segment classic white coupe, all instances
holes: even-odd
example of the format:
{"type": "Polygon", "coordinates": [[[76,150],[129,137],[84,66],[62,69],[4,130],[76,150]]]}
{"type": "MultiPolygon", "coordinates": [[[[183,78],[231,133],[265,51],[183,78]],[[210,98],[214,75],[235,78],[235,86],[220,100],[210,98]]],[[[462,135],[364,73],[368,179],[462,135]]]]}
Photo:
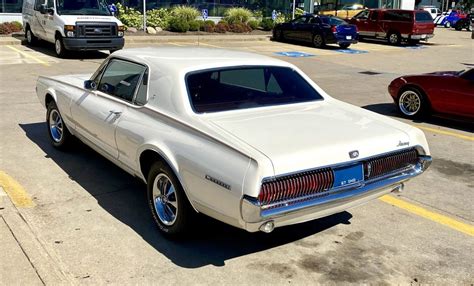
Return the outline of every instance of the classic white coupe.
{"type": "Polygon", "coordinates": [[[405,181],[422,173],[431,163],[427,140],[419,129],[337,100],[328,95],[299,69],[289,63],[261,55],[217,49],[193,48],[142,48],[119,51],[109,56],[93,75],[74,75],[38,78],[37,93],[40,101],[47,109],[46,121],[51,142],[57,148],[66,147],[75,136],[126,171],[146,182],[149,206],[153,217],[161,231],[170,235],[179,235],[189,229],[192,215],[198,212],[251,232],[259,231],[270,232],[276,227],[303,222],[336,213],[393,191],[401,190],[405,181]]]}

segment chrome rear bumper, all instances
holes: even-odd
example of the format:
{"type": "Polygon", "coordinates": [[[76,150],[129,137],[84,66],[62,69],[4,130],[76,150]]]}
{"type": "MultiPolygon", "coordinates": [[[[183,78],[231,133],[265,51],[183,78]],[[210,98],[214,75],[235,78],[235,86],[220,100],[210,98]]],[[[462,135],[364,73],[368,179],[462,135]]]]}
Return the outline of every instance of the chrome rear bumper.
{"type": "Polygon", "coordinates": [[[327,193],[323,196],[311,198],[310,197],[305,200],[298,203],[285,205],[281,207],[266,209],[262,207],[256,198],[248,197],[243,197],[241,205],[241,211],[242,217],[245,222],[245,229],[250,232],[257,232],[262,224],[269,221],[273,221],[275,227],[289,225],[303,222],[319,218],[340,212],[374,199],[395,190],[398,190],[404,182],[424,172],[429,166],[432,160],[430,156],[420,156],[418,163],[404,170],[400,170],[372,180],[366,181],[357,185],[327,193]]]}

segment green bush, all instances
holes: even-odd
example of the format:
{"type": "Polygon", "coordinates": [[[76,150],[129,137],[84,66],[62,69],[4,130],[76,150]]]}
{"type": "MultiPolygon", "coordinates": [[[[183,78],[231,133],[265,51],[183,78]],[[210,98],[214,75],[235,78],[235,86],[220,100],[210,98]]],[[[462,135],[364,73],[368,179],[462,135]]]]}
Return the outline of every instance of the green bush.
{"type": "Polygon", "coordinates": [[[147,11],[146,15],[147,17],[147,26],[156,27],[160,27],[165,30],[169,28],[169,22],[171,18],[171,14],[169,10],[167,9],[162,8],[160,9],[155,9],[147,11]]]}
{"type": "Polygon", "coordinates": [[[226,23],[228,22],[222,21],[221,21],[215,26],[214,31],[218,33],[224,33],[228,31],[229,31],[230,27],[228,26],[230,25],[226,23]]]}
{"type": "Polygon", "coordinates": [[[132,8],[129,8],[124,6],[119,3],[117,3],[118,14],[118,18],[125,26],[126,27],[142,28],[143,26],[143,15],[138,11],[132,8]]]}
{"type": "Polygon", "coordinates": [[[272,30],[273,29],[275,24],[273,20],[270,18],[264,18],[261,23],[260,26],[261,26],[263,30],[268,31],[272,30]]]}
{"type": "Polygon", "coordinates": [[[200,29],[200,22],[196,21],[198,20],[193,20],[188,23],[189,25],[189,31],[199,31],[200,29]]]}
{"type": "Polygon", "coordinates": [[[196,8],[188,6],[184,6],[179,6],[172,7],[171,14],[174,18],[176,18],[182,19],[189,23],[190,21],[195,20],[200,14],[200,13],[196,8]]]}
{"type": "Polygon", "coordinates": [[[202,23],[201,30],[207,32],[211,33],[214,32],[215,28],[215,24],[214,21],[210,20],[206,20],[203,24],[202,23]]]}
{"type": "Polygon", "coordinates": [[[172,18],[169,22],[169,29],[174,32],[186,32],[188,31],[190,27],[189,23],[185,20],[181,18],[172,18]]]}
{"type": "Polygon", "coordinates": [[[248,21],[253,15],[251,11],[245,8],[229,8],[225,13],[225,18],[224,18],[229,24],[242,23],[247,23],[248,21]]]}
{"type": "Polygon", "coordinates": [[[257,29],[259,26],[259,21],[255,20],[252,20],[248,21],[248,26],[253,30],[257,29]]]}

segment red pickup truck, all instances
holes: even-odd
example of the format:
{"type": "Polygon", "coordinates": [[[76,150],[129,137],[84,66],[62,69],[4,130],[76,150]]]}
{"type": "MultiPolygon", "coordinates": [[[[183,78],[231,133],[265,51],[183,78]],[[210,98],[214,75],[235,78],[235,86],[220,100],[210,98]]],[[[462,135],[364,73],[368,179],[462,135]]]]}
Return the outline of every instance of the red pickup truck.
{"type": "Polygon", "coordinates": [[[403,40],[407,41],[412,44],[417,44],[421,39],[426,41],[434,36],[434,26],[432,17],[427,11],[421,10],[378,9],[367,9],[359,13],[349,20],[350,23],[356,25],[359,31],[359,39],[369,37],[386,39],[390,44],[397,45],[403,40]]]}

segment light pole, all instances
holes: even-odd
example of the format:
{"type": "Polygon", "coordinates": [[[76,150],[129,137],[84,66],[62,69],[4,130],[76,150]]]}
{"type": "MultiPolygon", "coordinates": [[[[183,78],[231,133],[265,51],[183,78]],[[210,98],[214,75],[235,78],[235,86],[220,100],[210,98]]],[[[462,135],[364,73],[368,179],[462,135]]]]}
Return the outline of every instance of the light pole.
{"type": "Polygon", "coordinates": [[[143,0],[143,28],[146,33],[146,0],[143,0]]]}

